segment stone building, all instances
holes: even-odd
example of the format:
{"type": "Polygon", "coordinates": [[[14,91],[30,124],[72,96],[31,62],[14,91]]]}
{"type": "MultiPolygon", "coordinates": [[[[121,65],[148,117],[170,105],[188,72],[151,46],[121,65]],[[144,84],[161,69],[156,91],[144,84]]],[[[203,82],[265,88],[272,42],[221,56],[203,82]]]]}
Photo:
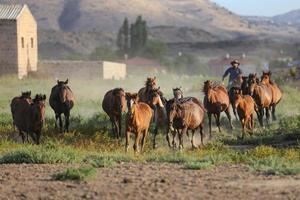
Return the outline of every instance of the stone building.
{"type": "Polygon", "coordinates": [[[31,71],[37,71],[38,56],[37,39],[37,23],[29,9],[27,5],[20,5],[0,4],[0,75],[7,74],[17,74],[20,79],[27,75],[31,71]]]}

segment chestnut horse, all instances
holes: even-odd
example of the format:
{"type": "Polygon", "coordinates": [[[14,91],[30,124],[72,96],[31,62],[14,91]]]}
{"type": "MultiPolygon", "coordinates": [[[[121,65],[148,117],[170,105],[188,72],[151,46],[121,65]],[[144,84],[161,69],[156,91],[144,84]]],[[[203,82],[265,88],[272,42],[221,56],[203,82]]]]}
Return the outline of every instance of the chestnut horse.
{"type": "MultiPolygon", "coordinates": [[[[130,133],[134,133],[135,135],[135,142],[133,147],[135,152],[138,152],[138,148],[141,135],[142,136],[141,147],[141,151],[143,151],[144,146],[150,124],[152,116],[152,111],[151,107],[147,104],[142,102],[139,102],[138,94],[134,93],[135,94],[127,93],[126,94],[126,98],[128,111],[126,115],[126,146],[125,150],[127,153],[129,146],[130,133]]],[[[162,106],[161,99],[157,97],[153,98],[151,102],[149,102],[150,104],[155,106],[157,105],[162,106]]]]}
{"type": "Polygon", "coordinates": [[[257,114],[259,122],[261,126],[264,126],[263,120],[264,112],[265,109],[266,115],[267,124],[269,123],[269,119],[270,115],[269,111],[270,107],[272,104],[272,96],[273,96],[271,88],[264,84],[260,83],[258,83],[258,79],[256,74],[251,74],[250,73],[248,82],[249,86],[249,90],[250,94],[254,100],[257,106],[257,114]]]}
{"type": "Polygon", "coordinates": [[[219,132],[221,132],[220,123],[220,116],[221,112],[225,112],[229,121],[230,125],[230,126],[233,130],[233,126],[231,120],[230,109],[229,111],[230,102],[227,90],[223,85],[213,85],[212,81],[209,80],[205,82],[204,83],[203,91],[205,95],[204,100],[204,107],[206,108],[208,116],[209,121],[209,125],[210,139],[211,137],[211,116],[214,115],[219,132]]]}
{"type": "Polygon", "coordinates": [[[102,107],[109,117],[112,124],[113,133],[114,133],[117,138],[121,137],[121,126],[122,116],[122,112],[125,112],[126,104],[125,91],[121,88],[115,88],[115,89],[108,91],[105,95],[102,102],[102,107]]]}
{"type": "Polygon", "coordinates": [[[69,131],[69,124],[70,112],[74,105],[75,101],[74,96],[72,91],[68,85],[68,79],[65,81],[61,81],[57,80],[57,85],[56,85],[52,88],[49,100],[50,105],[53,110],[54,110],[55,114],[56,121],[55,122],[55,127],[57,127],[57,120],[59,120],[60,133],[61,132],[63,132],[63,125],[62,121],[61,114],[64,114],[65,118],[65,126],[64,131],[69,131]]]}
{"type": "Polygon", "coordinates": [[[168,111],[168,113],[169,129],[172,131],[176,130],[178,133],[179,144],[179,148],[183,148],[183,135],[187,134],[188,136],[188,130],[192,130],[192,134],[191,143],[193,148],[197,148],[196,147],[194,143],[194,134],[197,129],[200,129],[201,143],[203,147],[203,132],[204,120],[205,110],[199,105],[191,100],[186,101],[182,103],[181,103],[177,100],[175,100],[170,107],[168,111]]]}
{"type": "Polygon", "coordinates": [[[249,128],[251,132],[250,131],[251,136],[253,134],[254,126],[254,116],[253,116],[256,109],[256,105],[252,97],[248,95],[243,95],[242,90],[238,88],[233,88],[234,94],[234,107],[236,108],[240,121],[242,125],[242,132],[243,130],[242,137],[243,140],[244,136],[246,127],[247,128],[249,128]]]}
{"type": "Polygon", "coordinates": [[[156,77],[153,78],[149,77],[148,77],[145,83],[145,87],[141,88],[138,92],[139,101],[142,102],[147,103],[149,102],[151,90],[155,89],[156,87],[156,77]]]}
{"type": "Polygon", "coordinates": [[[272,101],[271,105],[272,111],[272,120],[275,121],[276,119],[275,111],[276,109],[277,104],[281,101],[282,96],[282,92],[281,91],[277,85],[271,81],[271,73],[270,71],[268,72],[263,72],[263,74],[261,78],[261,83],[266,85],[271,89],[272,93],[272,101]]]}

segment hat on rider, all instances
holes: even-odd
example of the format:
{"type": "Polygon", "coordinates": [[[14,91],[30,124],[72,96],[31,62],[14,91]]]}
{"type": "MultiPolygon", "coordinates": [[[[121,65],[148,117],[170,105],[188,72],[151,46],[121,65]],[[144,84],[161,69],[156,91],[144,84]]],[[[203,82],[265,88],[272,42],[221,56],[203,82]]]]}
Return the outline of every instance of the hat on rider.
{"type": "Polygon", "coordinates": [[[240,65],[240,62],[237,60],[233,60],[231,63],[231,65],[237,64],[240,65]]]}

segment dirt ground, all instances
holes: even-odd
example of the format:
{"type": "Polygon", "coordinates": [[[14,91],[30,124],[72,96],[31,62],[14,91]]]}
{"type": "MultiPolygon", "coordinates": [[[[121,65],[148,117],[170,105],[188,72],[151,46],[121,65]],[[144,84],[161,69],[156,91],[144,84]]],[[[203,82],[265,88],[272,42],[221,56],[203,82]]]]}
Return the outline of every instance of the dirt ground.
{"type": "Polygon", "coordinates": [[[104,168],[98,169],[97,177],[93,180],[80,182],[72,181],[61,182],[52,180],[51,175],[68,167],[75,167],[70,165],[0,165],[0,199],[97,199],[201,199],[273,199],[300,199],[300,176],[269,176],[251,172],[245,166],[234,166],[224,165],[208,170],[190,170],[184,169],[182,165],[168,164],[158,164],[154,163],[142,164],[124,163],[112,168],[104,168]]]}

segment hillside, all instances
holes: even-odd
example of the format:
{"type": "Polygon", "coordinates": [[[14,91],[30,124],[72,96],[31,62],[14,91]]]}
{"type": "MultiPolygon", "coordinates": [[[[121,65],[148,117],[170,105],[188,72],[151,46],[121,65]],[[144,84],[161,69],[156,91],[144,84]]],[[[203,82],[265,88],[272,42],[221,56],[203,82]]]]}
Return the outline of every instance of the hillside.
{"type": "Polygon", "coordinates": [[[272,20],[278,23],[285,23],[291,25],[295,25],[300,26],[300,9],[296,10],[294,10],[284,14],[275,16],[272,19],[272,20]]]}
{"type": "Polygon", "coordinates": [[[287,41],[288,40],[298,39],[299,29],[289,25],[274,23],[270,20],[265,18],[245,17],[241,17],[214,3],[209,0],[109,0],[39,0],[0,0],[0,3],[24,3],[28,4],[38,22],[39,28],[39,44],[42,58],[62,58],[71,54],[89,54],[98,46],[113,46],[115,43],[116,34],[126,16],[132,23],[137,16],[142,14],[147,21],[150,33],[150,37],[169,43],[185,43],[212,42],[236,40],[245,40],[270,39],[287,41]]]}

